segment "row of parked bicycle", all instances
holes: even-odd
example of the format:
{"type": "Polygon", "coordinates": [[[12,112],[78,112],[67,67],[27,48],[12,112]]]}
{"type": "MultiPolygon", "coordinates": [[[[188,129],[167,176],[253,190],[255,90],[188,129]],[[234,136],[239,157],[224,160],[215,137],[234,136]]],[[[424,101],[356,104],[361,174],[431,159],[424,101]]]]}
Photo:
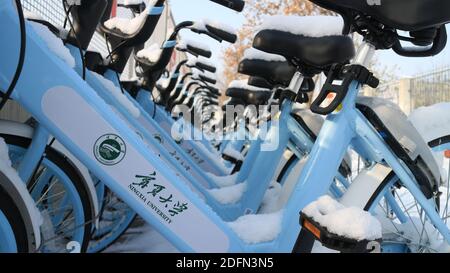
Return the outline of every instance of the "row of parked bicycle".
{"type": "MultiPolygon", "coordinates": [[[[444,49],[447,40],[445,26],[450,20],[450,2],[443,0],[388,1],[380,5],[371,5],[359,0],[310,0],[315,4],[335,12],[336,16],[274,16],[266,18],[253,38],[253,48],[248,50],[237,68],[249,80],[232,82],[226,92],[229,99],[221,110],[219,106],[220,91],[215,85],[216,66],[209,61],[212,52],[197,41],[179,40],[178,35],[183,28],[223,43],[233,43],[238,39],[232,28],[210,20],[180,22],[162,45],[144,46],[153,33],[167,3],[163,0],[125,1],[120,6],[132,11],[133,19],[110,18],[114,0],[62,1],[66,15],[67,30],[23,9],[19,0],[0,2],[0,32],[3,38],[0,47],[0,88],[3,94],[0,110],[11,98],[33,116],[25,123],[0,120],[0,153],[0,252],[100,252],[112,244],[123,234],[138,215],[182,252],[307,252],[336,250],[346,252],[449,252],[450,233],[447,225],[449,192],[432,153],[449,149],[449,136],[441,135],[427,143],[397,106],[383,99],[359,96],[360,89],[366,85],[376,89],[379,81],[368,69],[375,50],[393,50],[401,56],[420,57],[436,55],[444,49]],[[96,30],[105,36],[108,46],[108,56],[87,49],[96,30]],[[130,57],[135,60],[136,79],[126,81],[119,80],[130,57]],[[327,79],[316,98],[308,104],[316,76],[324,73],[327,79]],[[185,52],[188,57],[167,71],[174,50],[185,52]],[[360,157],[364,165],[358,175],[352,172],[352,159],[360,157]],[[363,36],[363,43],[355,49],[351,34],[363,36]],[[232,107],[245,109],[244,113],[236,114],[232,107]],[[405,47],[404,42],[412,43],[414,47],[405,47]],[[256,106],[262,111],[250,111],[256,106]]],[[[244,0],[210,0],[238,12],[244,9],[244,0]]]]}

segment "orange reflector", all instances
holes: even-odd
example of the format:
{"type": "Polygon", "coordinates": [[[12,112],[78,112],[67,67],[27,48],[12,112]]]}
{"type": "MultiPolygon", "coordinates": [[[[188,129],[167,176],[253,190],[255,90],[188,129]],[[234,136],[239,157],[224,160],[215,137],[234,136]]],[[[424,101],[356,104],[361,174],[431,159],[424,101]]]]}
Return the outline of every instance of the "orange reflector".
{"type": "Polygon", "coordinates": [[[336,95],[336,94],[331,92],[327,95],[327,99],[334,99],[336,95]]]}
{"type": "Polygon", "coordinates": [[[304,220],[303,223],[303,227],[310,231],[316,238],[320,239],[321,232],[320,231],[320,230],[307,220],[304,220]]]}
{"type": "Polygon", "coordinates": [[[450,159],[450,150],[445,150],[444,155],[447,159],[450,159]]]}

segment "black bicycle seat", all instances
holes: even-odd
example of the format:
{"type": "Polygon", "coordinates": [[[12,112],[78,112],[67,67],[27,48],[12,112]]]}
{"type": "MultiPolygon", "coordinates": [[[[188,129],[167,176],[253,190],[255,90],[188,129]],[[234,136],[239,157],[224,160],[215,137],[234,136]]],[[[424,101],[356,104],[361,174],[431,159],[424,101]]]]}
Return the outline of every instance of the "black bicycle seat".
{"type": "Polygon", "coordinates": [[[279,30],[266,29],[259,32],[254,39],[253,47],[266,52],[281,55],[293,63],[303,67],[305,69],[309,67],[319,70],[316,73],[336,63],[346,63],[355,56],[355,52],[353,42],[350,37],[341,35],[334,35],[318,37],[310,37],[285,31],[279,30]]]}
{"type": "Polygon", "coordinates": [[[296,70],[294,66],[290,65],[287,61],[270,61],[258,59],[245,59],[240,62],[238,70],[239,73],[263,78],[270,83],[274,85],[288,86],[296,70]]]}

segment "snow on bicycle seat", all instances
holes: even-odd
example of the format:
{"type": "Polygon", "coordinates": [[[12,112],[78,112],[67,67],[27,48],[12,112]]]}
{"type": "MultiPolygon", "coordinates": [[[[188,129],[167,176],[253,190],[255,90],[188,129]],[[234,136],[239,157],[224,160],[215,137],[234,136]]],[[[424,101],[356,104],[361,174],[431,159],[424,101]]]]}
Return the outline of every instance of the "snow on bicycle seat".
{"type": "Polygon", "coordinates": [[[240,99],[244,101],[248,105],[264,105],[270,98],[273,93],[269,90],[259,88],[248,85],[246,80],[236,80],[231,82],[225,94],[230,97],[235,97],[240,99]]]}
{"type": "Polygon", "coordinates": [[[373,0],[370,2],[374,3],[370,6],[367,1],[355,0],[309,0],[312,2],[327,9],[335,11],[341,14],[344,18],[348,19],[357,14],[367,15],[375,19],[379,22],[387,26],[397,29],[408,31],[415,31],[442,25],[450,22],[450,1],[446,0],[394,0],[384,1],[380,4],[373,0]]]}
{"type": "Polygon", "coordinates": [[[392,151],[411,169],[417,181],[428,198],[432,196],[433,192],[437,190],[440,184],[440,169],[430,149],[420,134],[397,105],[385,99],[373,97],[361,97],[357,97],[357,107],[383,138],[392,151]]]}
{"type": "Polygon", "coordinates": [[[297,65],[302,66],[303,71],[309,69],[312,74],[316,74],[327,68],[335,63],[346,63],[354,56],[355,52],[353,42],[350,37],[342,35],[343,27],[343,21],[341,17],[333,16],[266,16],[262,25],[253,42],[253,47],[266,52],[283,56],[289,61],[297,65]]]}
{"type": "Polygon", "coordinates": [[[100,30],[106,34],[123,40],[127,40],[127,46],[142,44],[148,40],[153,32],[158,22],[164,6],[164,0],[150,0],[145,10],[141,14],[136,17],[131,19],[115,17],[108,20],[100,24],[100,30]]]}
{"type": "Polygon", "coordinates": [[[277,55],[266,53],[253,48],[250,48],[245,51],[243,59],[240,63],[238,69],[239,73],[244,74],[251,76],[255,76],[263,78],[270,83],[275,85],[288,86],[296,70],[294,66],[290,65],[284,57],[277,55]]]}

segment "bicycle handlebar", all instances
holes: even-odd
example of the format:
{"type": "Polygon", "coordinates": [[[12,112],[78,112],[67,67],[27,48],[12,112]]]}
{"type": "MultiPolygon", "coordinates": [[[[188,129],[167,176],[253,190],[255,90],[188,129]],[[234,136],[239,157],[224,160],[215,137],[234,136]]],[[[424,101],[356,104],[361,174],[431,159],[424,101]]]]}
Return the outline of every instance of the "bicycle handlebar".
{"type": "Polygon", "coordinates": [[[444,24],[438,30],[431,47],[422,48],[418,47],[406,47],[402,46],[400,40],[396,42],[392,48],[396,54],[407,57],[425,57],[437,55],[439,53],[445,48],[447,41],[447,34],[446,29],[444,24]]]}

